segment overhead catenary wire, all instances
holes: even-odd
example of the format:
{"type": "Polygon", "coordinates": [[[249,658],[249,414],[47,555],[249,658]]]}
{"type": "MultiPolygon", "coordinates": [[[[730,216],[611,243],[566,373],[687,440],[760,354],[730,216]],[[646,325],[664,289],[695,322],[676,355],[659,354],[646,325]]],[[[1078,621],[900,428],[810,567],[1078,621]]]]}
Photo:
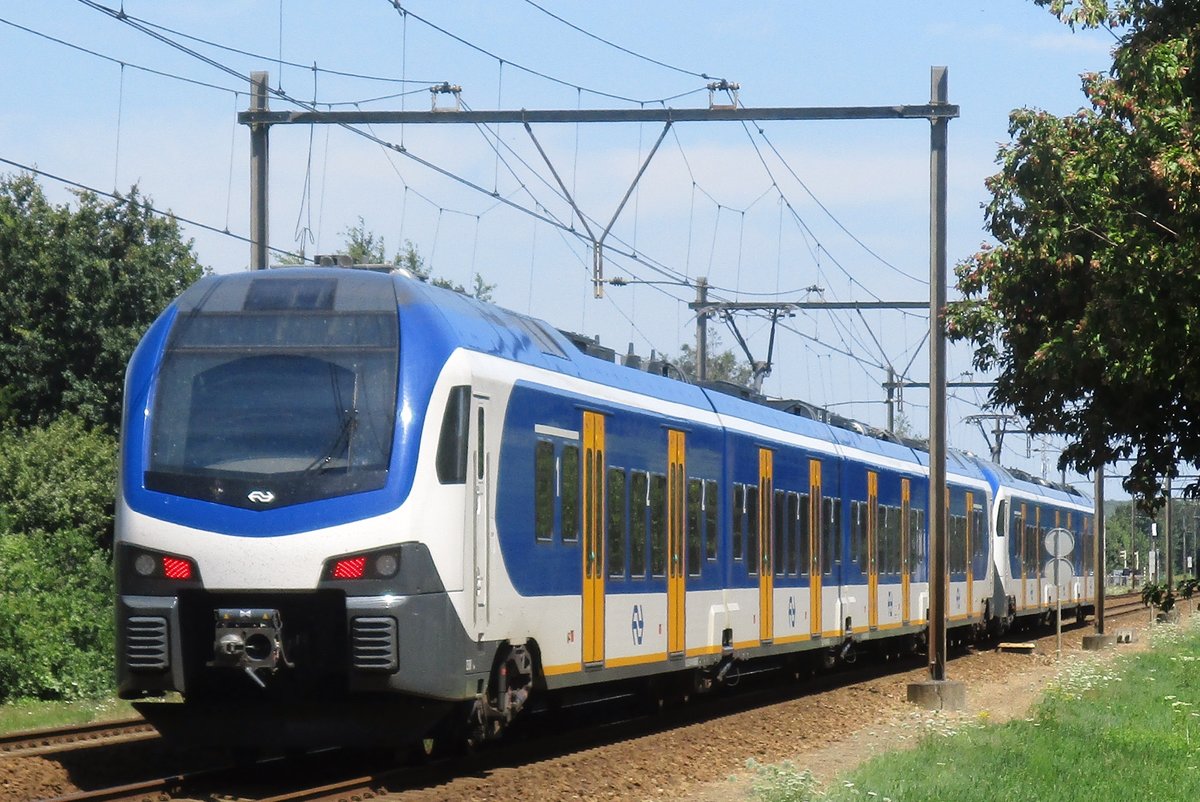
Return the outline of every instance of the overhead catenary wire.
{"type": "MultiPolygon", "coordinates": [[[[493,197],[496,195],[498,188],[494,187],[490,192],[484,188],[476,185],[474,186],[460,176],[455,176],[454,174],[428,162],[406,151],[402,146],[398,147],[395,145],[380,137],[375,137],[373,134],[367,138],[372,139],[384,149],[402,153],[402,154],[410,157],[427,167],[466,184],[476,190],[493,197]]],[[[665,267],[661,263],[655,264],[651,260],[647,260],[643,254],[638,253],[635,245],[627,254],[623,252],[618,248],[614,247],[610,250],[615,254],[620,254],[639,264],[645,265],[649,268],[654,269],[664,269],[665,267]]],[[[687,272],[680,274],[676,271],[667,270],[662,274],[670,276],[682,287],[690,287],[691,283],[687,276],[687,272]]],[[[556,221],[552,222],[546,219],[547,215],[541,210],[535,208],[532,212],[537,220],[553,225],[556,223],[561,227],[559,232],[561,237],[564,231],[570,231],[569,226],[562,226],[561,221],[556,221]]],[[[291,99],[284,93],[280,93],[280,97],[291,102],[297,102],[301,105],[307,105],[291,99]]],[[[624,245],[623,241],[614,238],[614,243],[624,245]]],[[[444,205],[438,204],[433,204],[439,209],[445,209],[444,205]]],[[[351,130],[360,135],[363,133],[351,127],[351,130]]],[[[587,91],[581,87],[577,87],[578,91],[587,91]]],[[[704,192],[703,187],[699,187],[697,191],[704,192]]],[[[843,339],[843,343],[849,349],[850,347],[843,339]]],[[[433,203],[429,198],[423,198],[428,202],[433,203]]],[[[516,208],[521,208],[519,204],[513,204],[516,208]]],[[[656,290],[665,294],[669,294],[662,290],[656,290]]],[[[678,297],[672,296],[677,301],[679,301],[678,297]]],[[[815,343],[821,341],[814,338],[815,343]]],[[[467,212],[460,212],[463,214],[471,214],[467,212]]],[[[821,343],[824,347],[829,344],[821,343]]],[[[244,76],[239,76],[239,78],[244,78],[244,76]]],[[[236,90],[225,90],[232,91],[236,92],[236,90]]],[[[791,210],[794,214],[794,209],[791,210]]]]}
{"type": "MultiPolygon", "coordinates": [[[[128,202],[128,198],[116,192],[105,191],[83,183],[57,175],[41,169],[5,158],[0,157],[0,162],[24,171],[41,176],[66,185],[121,202],[128,202]]],[[[251,238],[169,211],[164,211],[144,202],[139,205],[158,216],[176,220],[201,229],[246,243],[251,243],[251,238]]],[[[268,249],[282,256],[301,257],[296,253],[283,249],[268,246],[268,249]]]]}
{"type": "Polygon", "coordinates": [[[705,80],[714,80],[713,76],[703,72],[699,72],[675,66],[624,47],[585,29],[550,11],[533,0],[523,0],[529,5],[570,28],[586,36],[626,54],[672,71],[705,80]]]}

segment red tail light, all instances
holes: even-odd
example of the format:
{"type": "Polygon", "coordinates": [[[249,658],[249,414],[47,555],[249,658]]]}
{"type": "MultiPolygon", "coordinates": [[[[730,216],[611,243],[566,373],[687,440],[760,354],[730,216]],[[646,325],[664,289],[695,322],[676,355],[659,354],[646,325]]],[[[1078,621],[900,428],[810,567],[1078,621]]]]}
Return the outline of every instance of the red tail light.
{"type": "Polygon", "coordinates": [[[364,555],[355,557],[339,559],[333,568],[332,575],[333,579],[359,579],[363,577],[367,559],[364,555]]]}
{"type": "Polygon", "coordinates": [[[192,578],[192,568],[191,564],[188,560],[167,556],[163,556],[163,569],[165,577],[169,579],[184,580],[192,578]]]}

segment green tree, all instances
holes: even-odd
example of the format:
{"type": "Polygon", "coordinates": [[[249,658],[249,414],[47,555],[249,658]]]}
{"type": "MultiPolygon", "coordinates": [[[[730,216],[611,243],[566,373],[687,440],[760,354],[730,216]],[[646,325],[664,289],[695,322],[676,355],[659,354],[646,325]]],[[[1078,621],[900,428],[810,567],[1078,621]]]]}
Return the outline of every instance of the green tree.
{"type": "Polygon", "coordinates": [[[1200,351],[1200,141],[1197,131],[1198,56],[1200,52],[1200,4],[1187,0],[1037,0],[1069,24],[1121,30],[1109,73],[1083,75],[1084,108],[1063,118],[1033,109],[1016,109],[1010,116],[1010,142],[999,149],[1000,172],[987,181],[986,227],[997,241],[957,266],[958,285],[965,299],[947,308],[949,337],[973,343],[977,368],[999,372],[991,402],[1024,416],[1033,432],[1063,434],[1069,442],[1059,462],[1083,472],[1118,459],[1133,460],[1125,488],[1152,508],[1162,505],[1161,484],[1179,462],[1200,461],[1200,367],[1193,356],[1200,351]]]}
{"type": "Polygon", "coordinates": [[[462,285],[441,277],[433,276],[413,243],[409,240],[405,240],[403,248],[394,253],[391,258],[387,258],[384,238],[368,230],[363,218],[359,216],[357,224],[344,231],[346,253],[353,262],[363,264],[391,264],[403,268],[438,287],[449,289],[488,302],[492,301],[495,285],[485,282],[479,273],[474,274],[472,288],[468,289],[462,285]]]}
{"type": "MultiPolygon", "coordinates": [[[[720,340],[710,332],[707,360],[707,381],[726,381],[748,388],[752,382],[753,374],[751,366],[742,360],[730,349],[716,350],[720,345],[720,340]]],[[[697,366],[698,362],[694,347],[686,343],[681,346],[679,355],[671,360],[685,375],[694,379],[698,376],[697,366]]]]}
{"type": "Polygon", "coordinates": [[[119,424],[125,365],[143,332],[169,302],[203,274],[189,241],[182,240],[176,220],[153,213],[135,186],[127,196],[111,201],[86,192],[77,193],[77,206],[50,204],[38,183],[29,175],[0,177],[0,324],[0,420],[25,425],[48,422],[64,410],[73,410],[88,422],[115,430],[119,424]]]}

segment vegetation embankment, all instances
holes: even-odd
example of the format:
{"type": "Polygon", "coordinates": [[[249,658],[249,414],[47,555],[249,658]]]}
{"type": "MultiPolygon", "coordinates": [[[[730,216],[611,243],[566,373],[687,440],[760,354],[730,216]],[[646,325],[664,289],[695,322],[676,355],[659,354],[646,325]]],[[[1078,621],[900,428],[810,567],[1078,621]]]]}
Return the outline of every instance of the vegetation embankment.
{"type": "Polygon", "coordinates": [[[1190,626],[1164,625],[1154,627],[1151,650],[1110,660],[1100,656],[1084,656],[1066,663],[1056,679],[1026,719],[990,726],[982,716],[971,723],[953,725],[935,718],[916,749],[883,755],[860,766],[823,790],[810,775],[786,765],[760,768],[754,792],[764,802],[790,802],[863,800],[989,802],[998,799],[1020,799],[1029,802],[1113,802],[1130,798],[1170,800],[1195,799],[1200,793],[1200,628],[1195,617],[1190,626]]]}

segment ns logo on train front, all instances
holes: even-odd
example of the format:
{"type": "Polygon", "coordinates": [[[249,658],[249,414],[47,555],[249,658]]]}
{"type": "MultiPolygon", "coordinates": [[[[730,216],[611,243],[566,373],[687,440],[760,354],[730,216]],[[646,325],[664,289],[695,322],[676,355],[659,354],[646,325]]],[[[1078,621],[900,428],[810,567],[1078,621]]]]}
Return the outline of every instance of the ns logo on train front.
{"type": "MultiPolygon", "coordinates": [[[[178,298],[148,330],[127,372],[116,533],[118,683],[123,698],[183,700],[143,702],[138,707],[166,734],[271,746],[495,736],[523,711],[574,695],[592,699],[634,691],[678,696],[727,684],[747,667],[836,662],[864,649],[916,648],[926,627],[928,458],[918,445],[883,439],[792,413],[800,406],[760,403],[590,355],[545,323],[427,284],[399,270],[289,268],[204,278],[178,298]]],[[[1082,615],[1094,589],[1087,499],[956,453],[949,468],[951,627],[1003,629],[1021,616],[1045,615],[1056,599],[1082,615]],[[1072,531],[1080,545],[1067,576],[1052,584],[1039,534],[1056,527],[1072,531]]]]}

